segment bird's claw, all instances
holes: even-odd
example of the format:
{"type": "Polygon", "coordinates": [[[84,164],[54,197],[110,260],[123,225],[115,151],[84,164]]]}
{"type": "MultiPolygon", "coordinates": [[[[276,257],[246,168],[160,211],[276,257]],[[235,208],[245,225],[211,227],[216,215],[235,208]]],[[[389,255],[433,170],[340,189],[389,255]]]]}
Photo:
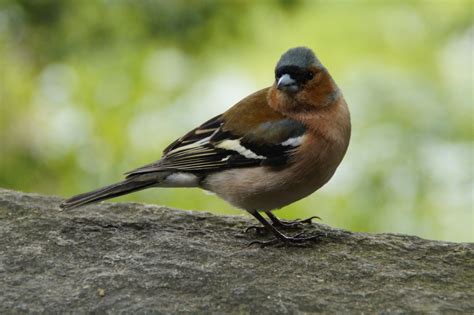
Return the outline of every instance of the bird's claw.
{"type": "Polygon", "coordinates": [[[274,223],[273,225],[276,226],[283,228],[289,228],[289,229],[301,227],[302,224],[312,224],[312,220],[315,219],[321,220],[322,219],[318,216],[313,216],[306,219],[300,220],[302,219],[297,219],[293,221],[285,220],[278,220],[280,221],[274,223]]]}
{"type": "Polygon", "coordinates": [[[291,221],[281,220],[278,222],[276,222],[272,224],[275,228],[276,227],[284,229],[293,229],[300,228],[302,224],[302,222],[298,221],[291,221]]]}
{"type": "MultiPolygon", "coordinates": [[[[300,228],[304,224],[312,224],[312,219],[317,219],[321,220],[322,219],[318,216],[313,216],[303,220],[299,219],[297,219],[294,221],[281,220],[272,223],[273,226],[278,228],[285,229],[295,229],[300,228]]],[[[269,232],[265,227],[261,226],[250,226],[244,230],[245,234],[252,230],[255,230],[256,235],[265,235],[269,232]]]]}
{"type": "Polygon", "coordinates": [[[296,222],[308,224],[312,224],[312,221],[313,219],[322,220],[321,217],[317,216],[312,216],[306,219],[302,219],[304,220],[297,219],[296,222]]]}

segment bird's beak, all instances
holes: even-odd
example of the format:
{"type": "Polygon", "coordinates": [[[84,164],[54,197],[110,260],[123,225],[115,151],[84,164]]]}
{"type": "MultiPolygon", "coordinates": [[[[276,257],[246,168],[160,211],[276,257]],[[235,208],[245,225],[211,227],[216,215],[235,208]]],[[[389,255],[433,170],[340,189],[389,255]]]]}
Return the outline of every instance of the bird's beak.
{"type": "Polygon", "coordinates": [[[280,90],[288,92],[295,92],[298,90],[298,86],[295,80],[291,78],[292,77],[288,74],[283,74],[279,79],[277,83],[277,88],[280,90]]]}

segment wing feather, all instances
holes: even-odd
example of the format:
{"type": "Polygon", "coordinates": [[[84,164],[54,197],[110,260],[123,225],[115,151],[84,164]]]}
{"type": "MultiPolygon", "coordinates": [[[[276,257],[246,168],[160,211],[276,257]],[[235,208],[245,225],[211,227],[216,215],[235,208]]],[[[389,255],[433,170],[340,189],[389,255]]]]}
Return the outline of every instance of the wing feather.
{"type": "Polygon", "coordinates": [[[221,116],[217,116],[176,141],[165,150],[163,158],[157,162],[141,167],[126,174],[130,176],[152,172],[169,170],[174,171],[205,172],[211,172],[224,169],[242,167],[249,167],[262,165],[269,166],[279,166],[285,164],[304,139],[305,128],[301,123],[288,119],[283,119],[258,125],[257,127],[243,135],[235,135],[225,129],[221,116]]]}

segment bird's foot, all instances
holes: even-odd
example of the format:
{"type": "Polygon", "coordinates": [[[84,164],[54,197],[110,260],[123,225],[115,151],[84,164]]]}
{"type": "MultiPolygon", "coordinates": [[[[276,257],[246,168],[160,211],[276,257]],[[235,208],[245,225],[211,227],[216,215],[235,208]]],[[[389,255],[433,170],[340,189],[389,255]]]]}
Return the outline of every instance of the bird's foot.
{"type": "Polygon", "coordinates": [[[288,220],[284,220],[278,219],[279,220],[272,223],[273,226],[285,229],[292,229],[301,227],[304,224],[312,224],[312,220],[315,219],[321,220],[322,219],[318,216],[313,216],[306,219],[300,220],[302,219],[297,219],[293,221],[288,220]]]}
{"type": "Polygon", "coordinates": [[[306,242],[318,240],[325,236],[323,234],[315,235],[306,237],[303,232],[291,237],[282,235],[282,237],[274,238],[270,240],[266,241],[253,241],[248,244],[248,246],[256,245],[260,245],[261,248],[274,245],[279,245],[279,244],[283,245],[292,246],[304,246],[306,242]]]}
{"type": "MultiPolygon", "coordinates": [[[[317,219],[321,220],[322,219],[318,216],[313,216],[303,220],[297,219],[293,221],[288,220],[284,220],[278,219],[278,221],[271,222],[273,227],[285,230],[291,230],[300,228],[304,224],[312,224],[312,219],[317,219]]],[[[252,230],[255,230],[255,234],[260,235],[265,235],[270,232],[264,227],[262,226],[250,226],[244,230],[244,233],[247,233],[252,230]]]]}

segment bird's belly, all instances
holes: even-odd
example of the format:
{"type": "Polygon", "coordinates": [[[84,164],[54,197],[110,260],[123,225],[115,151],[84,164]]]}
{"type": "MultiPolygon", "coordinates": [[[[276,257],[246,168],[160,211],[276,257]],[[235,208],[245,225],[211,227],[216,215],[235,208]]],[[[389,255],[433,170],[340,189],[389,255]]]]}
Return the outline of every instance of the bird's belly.
{"type": "Polygon", "coordinates": [[[303,176],[289,169],[281,171],[276,171],[261,167],[249,168],[233,169],[209,175],[202,183],[202,187],[215,193],[220,197],[236,207],[244,209],[248,211],[266,211],[280,208],[292,203],[309,195],[321,187],[330,179],[334,172],[336,167],[320,169],[316,168],[303,176]]]}

